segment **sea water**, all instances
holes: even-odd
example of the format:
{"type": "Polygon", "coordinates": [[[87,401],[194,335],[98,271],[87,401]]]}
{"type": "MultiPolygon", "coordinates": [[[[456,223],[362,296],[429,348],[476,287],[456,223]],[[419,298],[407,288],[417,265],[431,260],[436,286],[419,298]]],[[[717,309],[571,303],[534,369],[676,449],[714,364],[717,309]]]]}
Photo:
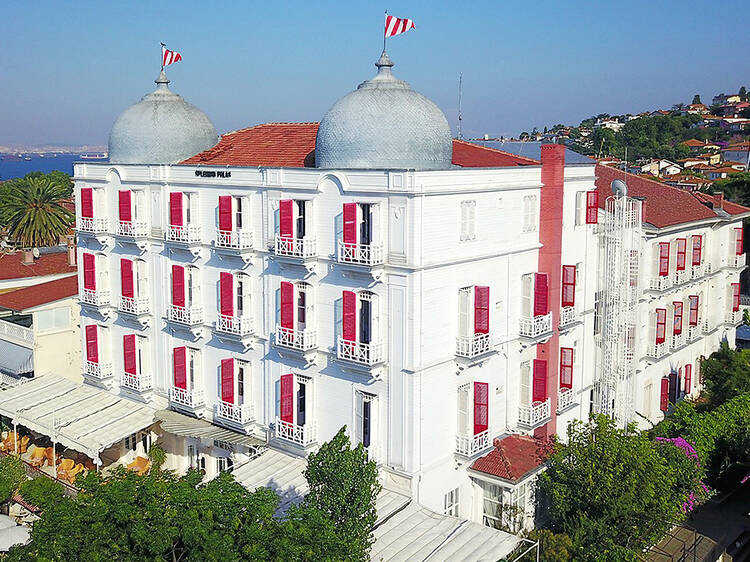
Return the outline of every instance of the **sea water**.
{"type": "MultiPolygon", "coordinates": [[[[29,155],[32,160],[13,160],[3,159],[0,154],[0,181],[25,176],[28,172],[39,171],[45,173],[57,170],[73,175],[73,163],[81,160],[80,154],[59,154],[55,157],[49,156],[42,157],[37,155],[29,155]]],[[[104,160],[89,159],[85,162],[100,162],[104,160]]]]}

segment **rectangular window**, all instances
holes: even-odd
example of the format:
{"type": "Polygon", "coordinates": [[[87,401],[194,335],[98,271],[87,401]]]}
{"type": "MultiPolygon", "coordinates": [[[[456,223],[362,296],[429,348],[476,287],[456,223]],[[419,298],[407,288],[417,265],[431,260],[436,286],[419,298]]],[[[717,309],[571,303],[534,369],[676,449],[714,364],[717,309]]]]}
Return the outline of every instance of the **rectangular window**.
{"type": "Polygon", "coordinates": [[[574,355],[574,349],[564,347],[560,349],[560,387],[569,389],[572,388],[574,355]]]}
{"type": "Polygon", "coordinates": [[[236,369],[237,371],[237,399],[236,403],[239,405],[243,405],[245,402],[245,386],[246,372],[249,372],[249,368],[247,364],[241,361],[237,361],[236,369]]]}
{"type": "Polygon", "coordinates": [[[670,381],[669,377],[664,377],[661,379],[660,394],[660,411],[667,412],[669,408],[669,401],[670,381]]]}
{"type": "Polygon", "coordinates": [[[673,334],[677,335],[681,334],[682,330],[683,314],[683,302],[673,302],[673,334]]]}
{"type": "Polygon", "coordinates": [[[744,228],[740,227],[735,229],[735,249],[736,255],[742,255],[744,250],[743,245],[743,229],[744,228]]]}
{"type": "Polygon", "coordinates": [[[523,197],[523,223],[522,232],[535,232],[537,229],[537,220],[538,215],[537,210],[537,199],[535,195],[528,195],[523,197]]]}
{"type": "Polygon", "coordinates": [[[547,399],[547,361],[535,359],[533,362],[533,376],[532,399],[534,403],[543,402],[547,399]]]}
{"type": "Polygon", "coordinates": [[[294,289],[294,284],[282,280],[280,287],[280,323],[281,327],[289,330],[294,329],[294,311],[293,307],[294,289]]]}
{"type": "Polygon", "coordinates": [[[489,287],[485,286],[475,286],[474,291],[474,334],[487,334],[489,331],[489,287]]]}
{"type": "Polygon", "coordinates": [[[692,265],[695,266],[700,265],[702,261],[702,245],[703,239],[702,235],[692,235],[692,265]]]}
{"type": "Polygon", "coordinates": [[[520,364],[520,403],[523,405],[527,405],[531,404],[531,365],[529,361],[526,361],[520,364]]]}
{"type": "Polygon", "coordinates": [[[598,218],[599,196],[597,191],[588,191],[586,198],[586,224],[598,224],[598,218]]]}
{"type": "Polygon", "coordinates": [[[692,390],[692,364],[687,364],[684,368],[684,393],[689,395],[692,390]]]}
{"type": "Polygon", "coordinates": [[[118,206],[119,220],[122,222],[132,222],[132,203],[131,199],[132,195],[130,190],[122,190],[118,192],[118,206]]]}
{"type": "Polygon", "coordinates": [[[307,201],[299,200],[295,202],[297,206],[296,228],[297,234],[297,238],[301,239],[305,237],[306,233],[306,217],[307,201]]]}
{"type": "Polygon", "coordinates": [[[478,481],[483,491],[483,523],[488,526],[494,528],[498,528],[502,527],[502,500],[503,488],[499,485],[483,481],[478,481]]]}
{"type": "Polygon", "coordinates": [[[474,240],[476,236],[475,227],[476,205],[476,201],[472,200],[467,201],[462,201],[460,205],[461,214],[460,231],[460,240],[463,241],[474,240]]]}
{"type": "Polygon", "coordinates": [[[235,225],[238,230],[243,228],[243,211],[244,213],[243,204],[243,197],[236,196],[234,197],[235,211],[235,225]]]}
{"type": "Polygon", "coordinates": [[[459,515],[459,489],[455,488],[447,493],[444,497],[444,514],[449,516],[458,517],[459,515]]]}
{"type": "Polygon", "coordinates": [[[294,238],[294,201],[289,199],[290,200],[281,200],[279,203],[279,235],[283,238],[294,238]]]}
{"type": "Polygon", "coordinates": [[[670,244],[667,242],[659,242],[659,259],[658,263],[659,269],[659,276],[667,276],[669,272],[669,262],[670,244]]]}
{"type": "Polygon", "coordinates": [[[280,377],[280,417],[282,421],[289,423],[294,423],[294,374],[285,374],[280,377]]]}
{"type": "Polygon", "coordinates": [[[372,235],[373,231],[372,226],[372,205],[368,203],[359,204],[361,219],[359,229],[359,236],[360,244],[367,245],[372,244],[372,235]]]}
{"type": "Polygon", "coordinates": [[[689,326],[697,326],[698,322],[699,295],[690,295],[689,298],[689,326]]]}
{"type": "Polygon", "coordinates": [[[562,268],[562,307],[571,307],[575,305],[576,273],[576,266],[572,265],[564,265],[562,268]]]}
{"type": "Polygon", "coordinates": [[[306,424],[307,402],[307,383],[308,379],[302,377],[298,377],[297,384],[297,426],[303,426],[306,424]]]}
{"type": "Polygon", "coordinates": [[[549,297],[548,299],[549,290],[548,275],[545,273],[536,273],[534,276],[534,316],[543,316],[549,313],[549,297]]]}
{"type": "Polygon", "coordinates": [[[739,311],[740,307],[740,283],[731,283],[732,291],[732,311],[735,312],[739,311]]]}
{"type": "Polygon", "coordinates": [[[81,198],[81,216],[84,218],[93,218],[93,188],[81,188],[80,192],[81,198]]]}
{"type": "Polygon", "coordinates": [[[247,281],[245,279],[244,275],[238,274],[235,280],[235,284],[236,288],[235,295],[236,313],[238,317],[242,317],[244,312],[245,304],[245,293],[247,281]]]}
{"type": "Polygon", "coordinates": [[[656,313],[655,343],[658,344],[664,343],[666,338],[666,309],[662,308],[657,308],[656,313]]]}
{"type": "Polygon", "coordinates": [[[360,343],[368,344],[371,342],[372,308],[372,302],[368,299],[359,298],[359,339],[360,343]]]}
{"type": "Polygon", "coordinates": [[[457,410],[458,414],[457,427],[457,431],[459,435],[469,435],[469,385],[466,384],[459,387],[457,393],[457,410]]]}
{"type": "Polygon", "coordinates": [[[471,294],[471,287],[464,287],[459,290],[459,336],[469,336],[471,333],[471,322],[470,318],[471,302],[472,295],[471,294]]]}
{"type": "Polygon", "coordinates": [[[217,470],[220,472],[232,472],[234,467],[234,463],[230,457],[217,457],[217,470]]]}
{"type": "Polygon", "coordinates": [[[298,325],[302,331],[306,323],[306,291],[298,285],[297,290],[297,319],[298,325]]]}
{"type": "Polygon", "coordinates": [[[488,383],[480,382],[474,382],[474,435],[484,432],[488,429],[488,404],[489,390],[488,383]]]}
{"type": "Polygon", "coordinates": [[[357,443],[362,443],[365,448],[369,448],[371,444],[372,428],[372,424],[373,404],[375,400],[375,396],[367,393],[357,391],[356,395],[355,414],[355,437],[357,443]]]}
{"type": "Polygon", "coordinates": [[[676,242],[676,270],[680,271],[685,270],[686,262],[686,252],[687,240],[684,238],[678,238],[676,242]]]}

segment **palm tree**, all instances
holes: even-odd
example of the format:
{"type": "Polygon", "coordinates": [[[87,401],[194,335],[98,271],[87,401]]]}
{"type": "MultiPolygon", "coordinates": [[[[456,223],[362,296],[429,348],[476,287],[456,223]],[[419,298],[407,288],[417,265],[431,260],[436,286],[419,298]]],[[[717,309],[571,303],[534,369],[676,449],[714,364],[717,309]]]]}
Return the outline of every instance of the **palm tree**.
{"type": "Polygon", "coordinates": [[[47,176],[27,177],[15,184],[17,188],[8,194],[5,201],[1,203],[3,207],[2,211],[8,230],[9,238],[20,243],[25,247],[56,245],[72,226],[74,214],[63,205],[69,190],[54,178],[47,176]]]}

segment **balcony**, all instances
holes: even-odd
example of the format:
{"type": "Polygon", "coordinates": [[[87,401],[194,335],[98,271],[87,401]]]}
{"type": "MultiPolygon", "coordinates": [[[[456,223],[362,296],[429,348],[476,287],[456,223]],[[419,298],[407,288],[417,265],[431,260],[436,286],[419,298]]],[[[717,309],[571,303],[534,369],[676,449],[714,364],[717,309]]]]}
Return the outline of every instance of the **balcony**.
{"type": "Polygon", "coordinates": [[[470,336],[460,336],[456,338],[456,354],[457,356],[471,359],[491,352],[491,335],[488,333],[478,333],[470,336]]]}
{"type": "Polygon", "coordinates": [[[658,291],[665,291],[673,286],[673,280],[671,276],[667,275],[663,276],[657,276],[650,279],[649,285],[651,290],[658,291]]]}
{"type": "Polygon", "coordinates": [[[562,308],[560,314],[560,320],[559,324],[560,328],[564,328],[577,322],[578,319],[577,312],[574,306],[568,306],[562,308]]]}
{"type": "Polygon", "coordinates": [[[112,377],[113,374],[112,369],[112,364],[108,362],[94,362],[85,360],[83,365],[84,369],[84,375],[97,380],[104,380],[112,377]]]}
{"type": "Polygon", "coordinates": [[[534,402],[530,405],[519,405],[519,424],[531,428],[535,427],[541,424],[545,421],[550,418],[550,400],[548,397],[546,400],[539,402],[534,402]]]}
{"type": "Polygon", "coordinates": [[[219,315],[216,325],[216,331],[225,334],[241,337],[249,335],[253,333],[253,328],[254,324],[253,317],[249,315],[237,316],[219,315]]]}
{"type": "Polygon", "coordinates": [[[180,407],[184,407],[192,410],[193,409],[201,407],[204,405],[204,395],[202,390],[196,389],[184,389],[175,387],[171,387],[170,390],[169,399],[172,404],[180,407]]]}
{"type": "Polygon", "coordinates": [[[677,270],[675,273],[675,285],[680,285],[688,282],[691,278],[690,271],[686,269],[682,270],[677,270]]]}
{"type": "Polygon", "coordinates": [[[362,342],[344,340],[342,337],[338,337],[337,356],[339,359],[363,365],[371,366],[383,362],[384,351],[382,342],[360,343],[362,342]]]}
{"type": "Polygon", "coordinates": [[[685,332],[683,331],[678,334],[673,334],[671,337],[671,349],[674,350],[679,348],[685,345],[686,341],[685,336],[685,332]]]}
{"type": "Polygon", "coordinates": [[[316,244],[316,240],[314,237],[296,238],[290,238],[282,237],[277,234],[275,240],[274,253],[278,256],[303,259],[308,259],[313,258],[317,255],[316,244]]]}
{"type": "Polygon", "coordinates": [[[459,455],[470,458],[480,453],[489,448],[491,444],[488,430],[486,430],[474,435],[456,435],[456,447],[455,452],[459,455]]]}
{"type": "Polygon", "coordinates": [[[172,225],[168,225],[165,235],[165,240],[169,242],[187,244],[199,244],[201,241],[201,230],[200,225],[190,225],[184,226],[172,225]]]}
{"type": "Polygon", "coordinates": [[[743,319],[743,312],[741,309],[736,311],[727,311],[725,319],[725,323],[731,325],[736,326],[742,323],[743,319]]]}
{"type": "Polygon", "coordinates": [[[89,218],[91,217],[78,217],[76,225],[78,231],[81,232],[95,234],[106,233],[108,228],[108,219],[105,217],[89,218]]]}
{"type": "Polygon", "coordinates": [[[696,280],[701,278],[710,273],[710,264],[706,262],[700,264],[691,266],[690,273],[691,280],[696,280]]]}
{"type": "Polygon", "coordinates": [[[314,424],[310,423],[301,426],[276,418],[275,427],[275,438],[299,445],[306,446],[316,442],[316,429],[314,424]]]}
{"type": "Polygon", "coordinates": [[[370,267],[384,264],[384,249],[382,243],[362,244],[355,244],[345,243],[339,239],[338,244],[338,260],[340,263],[366,266],[370,267]]]}
{"type": "Polygon", "coordinates": [[[120,381],[120,386],[127,389],[137,392],[144,392],[152,389],[152,376],[149,374],[134,374],[123,372],[120,381]]]}
{"type": "Polygon", "coordinates": [[[703,334],[707,334],[712,333],[713,329],[708,319],[701,321],[700,326],[703,333],[703,334]]]}
{"type": "Polygon", "coordinates": [[[169,321],[188,326],[193,326],[202,324],[203,320],[203,311],[201,307],[187,307],[172,305],[169,306],[168,313],[168,319],[169,321]]]}
{"type": "Polygon", "coordinates": [[[523,337],[536,338],[552,332],[552,316],[551,312],[545,315],[530,317],[521,317],[519,331],[519,335],[523,337]]]}
{"type": "Polygon", "coordinates": [[[33,328],[28,328],[15,323],[4,320],[0,320],[0,339],[17,343],[25,347],[33,348],[35,341],[34,331],[33,328]]]}
{"type": "Polygon", "coordinates": [[[275,336],[275,345],[303,352],[318,348],[317,337],[317,332],[314,330],[298,330],[282,327],[277,324],[275,336]]]}
{"type": "Polygon", "coordinates": [[[220,230],[217,229],[216,234],[216,241],[215,243],[217,248],[231,250],[247,250],[252,249],[252,232],[248,230],[240,229],[230,231],[220,230]]]}
{"type": "Polygon", "coordinates": [[[254,414],[252,405],[248,404],[237,405],[223,401],[219,401],[216,406],[216,410],[215,414],[218,419],[228,422],[240,425],[244,425],[254,420],[254,414]]]}
{"type": "Polygon", "coordinates": [[[692,325],[688,327],[687,338],[689,342],[695,341],[699,338],[701,333],[699,325],[700,323],[693,326],[692,325]]]}
{"type": "Polygon", "coordinates": [[[574,405],[574,391],[570,388],[559,388],[558,392],[557,413],[561,412],[569,408],[574,405]]]}
{"type": "Polygon", "coordinates": [[[109,306],[111,301],[109,289],[86,289],[84,288],[79,290],[79,299],[82,304],[99,307],[109,306]]]}
{"type": "Polygon", "coordinates": [[[730,256],[727,261],[727,267],[737,269],[741,269],[745,267],[746,263],[746,256],[743,252],[743,254],[730,256]]]}
{"type": "Polygon", "coordinates": [[[146,221],[118,221],[117,234],[118,236],[136,239],[137,238],[144,238],[148,237],[148,225],[146,221]]]}
{"type": "Polygon", "coordinates": [[[663,357],[667,354],[669,350],[666,342],[662,342],[649,345],[647,351],[647,356],[655,359],[659,359],[663,357]]]}
{"type": "Polygon", "coordinates": [[[140,315],[149,314],[150,308],[150,299],[147,297],[128,297],[122,296],[118,308],[120,312],[135,315],[140,315]]]}

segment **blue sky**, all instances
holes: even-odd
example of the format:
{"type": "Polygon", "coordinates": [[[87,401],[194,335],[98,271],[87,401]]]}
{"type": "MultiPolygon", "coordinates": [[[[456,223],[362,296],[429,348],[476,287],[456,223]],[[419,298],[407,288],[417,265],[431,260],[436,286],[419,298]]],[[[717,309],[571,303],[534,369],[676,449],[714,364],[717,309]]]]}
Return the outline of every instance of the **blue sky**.
{"type": "Polygon", "coordinates": [[[374,74],[374,63],[382,47],[383,11],[415,20],[417,29],[389,40],[388,52],[396,64],[394,73],[440,105],[455,131],[459,72],[464,76],[464,136],[509,135],[559,122],[576,124],[590,114],[636,112],[690,101],[696,92],[707,102],[718,91],[736,91],[742,83],[750,88],[750,36],[747,32],[747,3],[729,0],[715,3],[662,0],[619,2],[556,1],[388,2],[213,2],[185,0],[178,2],[96,2],[33,1],[4,3],[0,20],[0,144],[106,143],[110,127],[118,113],[152,89],[159,69],[159,41],[183,53],[184,60],[168,68],[172,89],[205,111],[221,133],[266,121],[317,121],[337,99],[374,74]]]}

